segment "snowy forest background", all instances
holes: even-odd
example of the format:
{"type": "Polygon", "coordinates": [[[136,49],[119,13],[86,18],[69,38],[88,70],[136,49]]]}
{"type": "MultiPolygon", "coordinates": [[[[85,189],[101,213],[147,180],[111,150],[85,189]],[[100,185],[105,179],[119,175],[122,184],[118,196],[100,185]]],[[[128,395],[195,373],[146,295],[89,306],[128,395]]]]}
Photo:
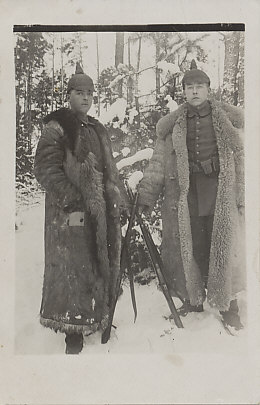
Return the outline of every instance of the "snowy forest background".
{"type": "MultiPolygon", "coordinates": [[[[191,59],[195,59],[197,66],[206,72],[211,79],[212,96],[219,100],[243,107],[244,103],[244,32],[238,31],[213,32],[79,32],[73,33],[29,32],[15,33],[16,117],[16,195],[17,199],[16,230],[20,230],[23,225],[23,211],[42,201],[43,192],[33,176],[33,165],[35,150],[43,125],[42,120],[50,112],[64,106],[68,106],[66,98],[67,81],[75,71],[76,60],[80,62],[85,72],[93,78],[95,85],[94,102],[89,114],[98,118],[107,128],[112,142],[113,154],[122,177],[133,187],[140,178],[152,154],[156,139],[155,126],[159,119],[164,115],[175,109],[184,101],[181,84],[183,73],[190,68],[191,59]]],[[[147,275],[149,260],[138,228],[134,228],[132,239],[132,262],[137,281],[146,282],[152,275],[147,275]]],[[[160,201],[150,217],[151,229],[156,241],[160,246],[160,201]]]]}
{"type": "MultiPolygon", "coordinates": [[[[33,177],[33,164],[35,151],[42,129],[42,119],[50,112],[63,106],[68,106],[66,98],[66,88],[68,80],[75,71],[76,61],[80,61],[86,73],[92,77],[95,85],[94,102],[89,114],[95,116],[106,126],[111,139],[114,157],[123,180],[127,180],[133,190],[136,186],[152,154],[156,139],[155,125],[162,116],[175,109],[184,101],[181,84],[183,73],[190,68],[191,59],[195,59],[198,67],[204,70],[211,79],[212,96],[235,105],[244,106],[244,32],[95,32],[59,33],[23,32],[14,34],[16,89],[16,266],[15,291],[15,350],[17,354],[49,354],[64,353],[64,334],[54,334],[51,330],[40,325],[38,318],[41,299],[44,265],[44,192],[33,177]]],[[[133,227],[130,246],[131,263],[134,274],[138,313],[137,319],[134,324],[128,280],[124,277],[123,292],[117,304],[114,320],[117,329],[112,331],[111,340],[105,345],[100,345],[98,333],[85,338],[84,353],[159,353],[201,352],[202,348],[204,353],[244,353],[246,346],[247,327],[237,339],[226,334],[220,321],[218,312],[205,303],[205,311],[201,313],[190,313],[183,319],[184,329],[178,329],[169,318],[169,307],[160,289],[138,226],[133,227]]],[[[161,235],[160,200],[147,220],[155,243],[160,249],[161,235]]],[[[243,291],[238,299],[242,323],[246,326],[246,295],[243,291]]],[[[122,217],[122,232],[123,236],[127,225],[127,219],[122,217]]],[[[182,303],[176,297],[175,302],[177,308],[182,303]]]]}

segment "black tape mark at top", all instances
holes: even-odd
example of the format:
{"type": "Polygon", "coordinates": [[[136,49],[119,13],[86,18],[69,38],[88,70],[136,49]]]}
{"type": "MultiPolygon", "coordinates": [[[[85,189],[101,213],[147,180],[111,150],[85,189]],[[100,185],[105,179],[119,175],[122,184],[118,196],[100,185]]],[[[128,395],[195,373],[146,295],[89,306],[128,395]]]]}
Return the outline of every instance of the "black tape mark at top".
{"type": "Polygon", "coordinates": [[[159,24],[137,25],[36,25],[14,25],[13,32],[76,32],[80,31],[85,32],[147,32],[198,32],[221,31],[245,31],[245,23],[215,23],[213,24],[159,24]]]}

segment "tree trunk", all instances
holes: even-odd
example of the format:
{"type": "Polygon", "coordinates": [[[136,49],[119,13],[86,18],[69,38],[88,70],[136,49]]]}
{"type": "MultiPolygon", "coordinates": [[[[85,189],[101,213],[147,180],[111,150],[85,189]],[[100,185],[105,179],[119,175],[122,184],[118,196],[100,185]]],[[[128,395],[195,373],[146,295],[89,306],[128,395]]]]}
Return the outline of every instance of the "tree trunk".
{"type": "Polygon", "coordinates": [[[240,39],[238,68],[237,84],[238,92],[238,101],[237,105],[240,106],[244,106],[244,32],[240,32],[240,39]]]}
{"type": "MultiPolygon", "coordinates": [[[[117,68],[120,63],[123,63],[124,57],[124,32],[117,32],[116,35],[115,57],[115,67],[117,68]]],[[[120,80],[118,84],[118,91],[119,97],[122,97],[123,95],[123,80],[120,80]]]]}
{"type": "Polygon", "coordinates": [[[53,35],[52,50],[52,83],[51,100],[51,110],[53,113],[54,101],[54,82],[55,60],[55,53],[54,49],[55,43],[55,35],[53,35]]]}
{"type": "Polygon", "coordinates": [[[28,123],[27,128],[28,134],[27,132],[28,146],[28,151],[30,155],[32,151],[31,148],[31,136],[32,130],[31,111],[31,101],[32,83],[32,67],[31,62],[29,66],[28,81],[28,93],[27,100],[28,104],[27,111],[27,121],[28,123]]]}
{"type": "MultiPolygon", "coordinates": [[[[134,80],[132,76],[130,74],[127,81],[127,103],[131,106],[133,102],[133,96],[134,84],[134,80]]],[[[128,38],[128,63],[129,71],[131,68],[131,45],[130,38],[128,38]]]]}
{"type": "Polygon", "coordinates": [[[155,54],[156,73],[156,98],[157,100],[160,94],[160,72],[157,65],[159,61],[160,51],[160,40],[159,35],[161,34],[155,35],[156,56],[155,54]]]}
{"type": "Polygon", "coordinates": [[[96,41],[97,57],[97,82],[98,84],[97,89],[98,105],[98,118],[100,115],[100,94],[99,79],[100,75],[99,58],[99,48],[98,33],[96,33],[96,41]]]}
{"type": "Polygon", "coordinates": [[[63,37],[61,33],[61,105],[63,108],[64,102],[64,71],[63,67],[64,69],[63,60],[63,37]]]}
{"type": "Polygon", "coordinates": [[[22,97],[20,96],[21,90],[21,80],[19,76],[18,81],[18,86],[16,88],[16,127],[18,128],[20,122],[21,116],[20,98],[22,97]]]}
{"type": "Polygon", "coordinates": [[[229,33],[225,33],[224,37],[225,49],[224,68],[223,91],[223,100],[230,103],[234,105],[238,105],[238,65],[239,61],[240,39],[240,32],[233,32],[229,33]]]}
{"type": "Polygon", "coordinates": [[[29,48],[28,50],[31,57],[28,62],[27,81],[27,86],[26,107],[26,115],[25,119],[26,125],[27,145],[27,149],[29,154],[31,154],[31,134],[32,130],[31,113],[31,107],[32,101],[31,103],[32,95],[32,62],[33,64],[32,58],[34,54],[35,49],[35,45],[32,37],[32,41],[30,43],[29,48]]]}
{"type": "Polygon", "coordinates": [[[138,45],[137,64],[136,72],[135,85],[135,104],[138,115],[136,116],[137,124],[138,122],[138,127],[140,127],[140,115],[139,96],[139,91],[138,87],[139,73],[140,66],[141,52],[142,38],[141,33],[138,40],[138,45]]]}
{"type": "Polygon", "coordinates": [[[79,49],[79,53],[80,63],[83,68],[83,64],[82,51],[82,40],[81,33],[78,33],[79,49]]]}

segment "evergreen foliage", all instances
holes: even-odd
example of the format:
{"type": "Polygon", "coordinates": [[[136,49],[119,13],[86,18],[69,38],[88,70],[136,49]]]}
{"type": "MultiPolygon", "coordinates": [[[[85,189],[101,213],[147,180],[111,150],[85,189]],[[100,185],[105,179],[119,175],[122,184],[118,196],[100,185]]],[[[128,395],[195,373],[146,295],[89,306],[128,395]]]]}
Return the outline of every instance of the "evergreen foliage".
{"type": "MultiPolygon", "coordinates": [[[[98,116],[100,111],[102,120],[102,111],[109,113],[111,106],[116,102],[125,101],[126,108],[122,118],[119,113],[114,113],[104,123],[109,132],[116,161],[120,162],[127,155],[132,156],[139,151],[154,147],[156,139],[156,125],[159,119],[170,111],[170,104],[174,101],[176,106],[184,102],[181,81],[183,72],[190,68],[190,63],[193,58],[202,66],[207,60],[208,56],[201,41],[210,34],[202,33],[195,36],[188,33],[166,32],[151,32],[149,33],[132,33],[115,36],[115,64],[106,66],[99,72],[98,34],[96,38],[98,76],[95,86],[97,92],[94,96],[94,104],[98,116]],[[141,79],[147,77],[148,73],[155,75],[149,94],[141,94],[140,89],[141,79]],[[142,64],[144,48],[149,47],[154,55],[154,62],[151,66],[143,68],[142,64]]],[[[83,68],[87,69],[86,54],[89,43],[83,33],[74,33],[69,37],[59,33],[17,33],[16,37],[15,54],[16,104],[16,174],[18,198],[36,191],[37,187],[33,174],[33,163],[35,148],[41,132],[43,117],[52,111],[62,107],[66,101],[66,89],[68,80],[76,61],[80,61],[83,68]]],[[[223,85],[213,91],[213,95],[232,104],[244,106],[244,36],[242,32],[219,33],[225,45],[225,56],[222,61],[224,72],[223,85]]],[[[137,226],[133,232],[130,250],[134,273],[138,276],[139,282],[147,282],[153,275],[149,273],[149,258],[137,226]]],[[[120,170],[121,178],[126,180],[136,171],[143,171],[148,163],[148,159],[140,159],[120,170]]],[[[160,199],[149,218],[153,234],[160,240],[160,203],[160,199]]],[[[122,226],[126,225],[126,218],[122,218],[122,226]]]]}

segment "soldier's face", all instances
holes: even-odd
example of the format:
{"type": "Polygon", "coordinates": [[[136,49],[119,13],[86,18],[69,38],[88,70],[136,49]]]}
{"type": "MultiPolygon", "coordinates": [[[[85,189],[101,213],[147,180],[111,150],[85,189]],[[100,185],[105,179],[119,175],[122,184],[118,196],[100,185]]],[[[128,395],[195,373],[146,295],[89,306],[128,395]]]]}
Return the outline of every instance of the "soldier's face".
{"type": "Polygon", "coordinates": [[[91,107],[93,100],[93,91],[91,90],[76,90],[72,89],[69,95],[69,100],[71,108],[76,114],[85,115],[86,115],[89,110],[91,107]]]}
{"type": "Polygon", "coordinates": [[[185,83],[184,93],[186,97],[187,102],[195,107],[200,105],[206,100],[207,100],[209,92],[209,87],[207,83],[187,83],[186,85],[185,83]]]}

